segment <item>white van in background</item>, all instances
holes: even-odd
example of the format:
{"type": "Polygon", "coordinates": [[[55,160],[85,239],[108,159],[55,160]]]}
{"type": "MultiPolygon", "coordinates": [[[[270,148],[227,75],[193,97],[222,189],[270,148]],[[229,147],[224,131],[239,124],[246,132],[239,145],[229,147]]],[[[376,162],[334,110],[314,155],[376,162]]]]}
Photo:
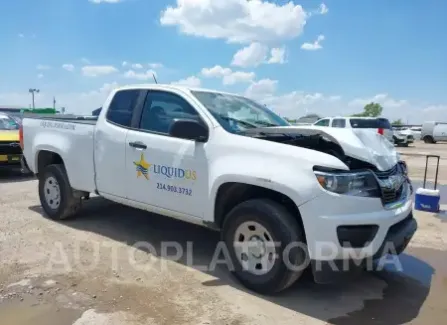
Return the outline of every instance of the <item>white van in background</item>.
{"type": "Polygon", "coordinates": [[[422,128],[421,135],[421,139],[426,143],[435,143],[438,141],[447,141],[447,122],[440,122],[430,121],[428,122],[424,122],[422,128]]]}

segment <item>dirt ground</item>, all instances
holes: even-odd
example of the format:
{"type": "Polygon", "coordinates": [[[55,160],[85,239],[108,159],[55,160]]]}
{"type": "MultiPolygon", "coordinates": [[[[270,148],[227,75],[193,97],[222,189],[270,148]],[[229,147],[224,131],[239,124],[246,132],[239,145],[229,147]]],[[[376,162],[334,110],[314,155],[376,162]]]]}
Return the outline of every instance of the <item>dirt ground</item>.
{"type": "MultiPolygon", "coordinates": [[[[426,144],[420,141],[417,141],[408,147],[402,147],[396,148],[401,155],[402,159],[406,161],[409,166],[409,170],[412,180],[423,180],[425,171],[426,161],[426,155],[436,155],[440,157],[439,162],[438,181],[442,184],[447,184],[447,142],[442,142],[434,144],[426,144]]],[[[434,181],[435,177],[437,158],[429,158],[427,172],[427,180],[434,181]]]]}
{"type": "MultiPolygon", "coordinates": [[[[44,217],[38,200],[36,180],[0,173],[0,254],[2,265],[0,269],[0,324],[15,325],[115,325],[238,324],[341,324],[345,325],[444,324],[447,317],[447,213],[434,214],[415,212],[419,227],[414,239],[400,259],[403,270],[397,271],[389,268],[385,271],[363,274],[346,282],[329,285],[315,285],[308,276],[288,290],[275,296],[260,296],[246,290],[235,281],[223,266],[206,272],[202,267],[211,264],[219,235],[210,230],[118,205],[96,197],[87,202],[80,218],[62,223],[54,222],[44,217]],[[163,248],[162,241],[178,241],[188,253],[178,259],[161,258],[163,248]]],[[[443,155],[440,181],[447,184],[447,144],[426,145],[417,143],[415,148],[401,148],[401,152],[410,153],[433,152],[437,150],[443,155]]],[[[413,177],[420,178],[423,158],[404,154],[413,177]]]]}

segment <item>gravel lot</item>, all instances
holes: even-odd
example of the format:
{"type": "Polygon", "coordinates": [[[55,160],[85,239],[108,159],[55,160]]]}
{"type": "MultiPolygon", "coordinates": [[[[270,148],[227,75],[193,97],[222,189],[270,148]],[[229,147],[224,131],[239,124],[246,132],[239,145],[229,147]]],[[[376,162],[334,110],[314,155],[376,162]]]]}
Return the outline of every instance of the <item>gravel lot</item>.
{"type": "MultiPolygon", "coordinates": [[[[415,213],[420,227],[406,252],[400,258],[404,272],[390,270],[374,273],[365,273],[349,282],[330,285],[316,285],[307,278],[285,292],[273,297],[260,296],[244,290],[222,266],[211,272],[204,271],[199,266],[210,265],[218,238],[217,233],[195,226],[121,206],[96,197],[87,202],[81,217],[60,224],[44,217],[38,201],[36,180],[5,173],[0,173],[0,253],[2,264],[0,271],[0,325],[43,325],[168,324],[340,324],[444,324],[447,317],[447,214],[415,213]],[[193,244],[190,254],[177,261],[160,258],[162,248],[161,241],[177,240],[185,250],[189,241],[193,244]],[[134,248],[135,244],[143,241],[148,242],[151,246],[134,248]],[[192,260],[196,266],[188,266],[192,260]]],[[[399,148],[415,179],[420,178],[425,158],[413,155],[422,152],[438,152],[442,155],[440,175],[440,183],[447,184],[447,144],[428,145],[417,143],[414,148],[399,148]]]]}

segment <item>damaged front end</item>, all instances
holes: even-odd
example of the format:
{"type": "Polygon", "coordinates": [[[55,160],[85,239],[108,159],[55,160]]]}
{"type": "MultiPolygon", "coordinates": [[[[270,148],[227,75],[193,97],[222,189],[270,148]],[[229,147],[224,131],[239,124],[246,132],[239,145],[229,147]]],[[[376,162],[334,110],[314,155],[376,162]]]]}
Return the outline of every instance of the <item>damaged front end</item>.
{"type": "Polygon", "coordinates": [[[320,184],[328,191],[340,194],[380,198],[385,209],[394,209],[406,203],[413,191],[408,175],[407,166],[405,162],[399,160],[399,156],[395,150],[383,136],[372,133],[368,130],[357,132],[349,130],[322,130],[310,127],[279,127],[275,128],[260,128],[247,130],[246,135],[262,139],[319,151],[337,157],[350,169],[348,171],[334,170],[323,167],[316,167],[315,173],[320,184]]]}

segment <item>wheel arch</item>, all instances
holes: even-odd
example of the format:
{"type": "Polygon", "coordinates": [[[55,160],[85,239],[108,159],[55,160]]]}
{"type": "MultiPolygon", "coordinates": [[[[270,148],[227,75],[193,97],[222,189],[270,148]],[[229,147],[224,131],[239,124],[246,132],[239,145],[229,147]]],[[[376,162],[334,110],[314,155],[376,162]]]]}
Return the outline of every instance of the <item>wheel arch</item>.
{"type": "Polygon", "coordinates": [[[64,165],[64,163],[63,159],[60,154],[57,153],[53,151],[47,150],[41,150],[37,153],[36,158],[36,167],[37,165],[36,175],[38,175],[49,165],[55,164],[59,164],[64,165]]]}
{"type": "Polygon", "coordinates": [[[306,239],[306,234],[301,214],[298,207],[292,199],[287,195],[278,191],[257,185],[237,182],[227,182],[220,185],[217,191],[214,207],[214,223],[217,228],[221,229],[227,215],[235,206],[245,201],[252,199],[261,199],[263,198],[272,200],[284,206],[295,218],[304,233],[306,239]]]}

